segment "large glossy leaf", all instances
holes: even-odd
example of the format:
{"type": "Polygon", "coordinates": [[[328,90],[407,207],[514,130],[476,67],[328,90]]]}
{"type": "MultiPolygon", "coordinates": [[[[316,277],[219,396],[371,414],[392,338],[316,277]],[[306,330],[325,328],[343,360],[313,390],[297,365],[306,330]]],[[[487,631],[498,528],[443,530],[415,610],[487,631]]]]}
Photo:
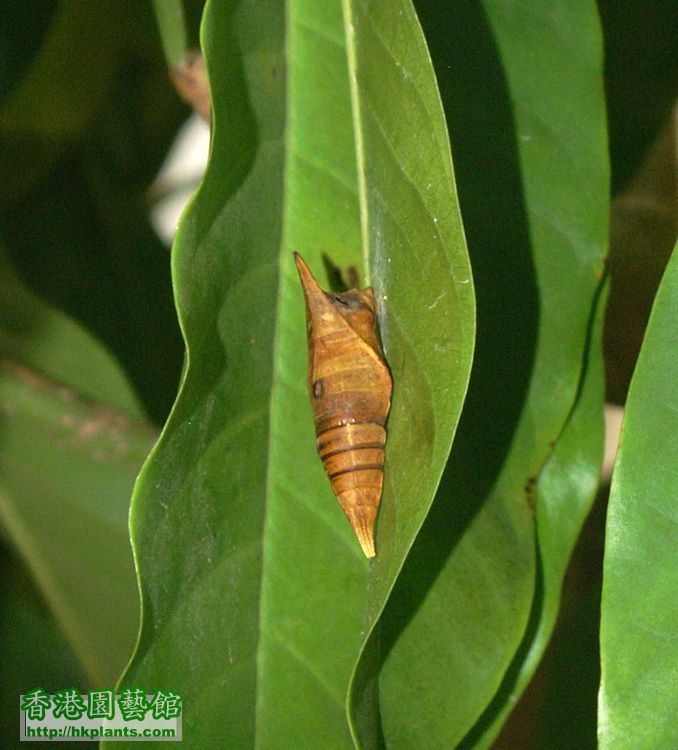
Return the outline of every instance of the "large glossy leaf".
{"type": "Polygon", "coordinates": [[[607,296],[605,287],[596,302],[583,363],[582,380],[574,407],[559,437],[536,482],[526,488],[529,494],[534,493],[538,550],[538,582],[530,620],[524,640],[489,711],[466,741],[468,747],[485,748],[490,746],[533,675],[545,651],[556,624],[565,573],[583,524],[596,495],[604,446],[604,420],[603,416],[604,382],[602,347],[602,332],[607,296]]]}
{"type": "Polygon", "coordinates": [[[369,568],[330,490],[315,452],[311,412],[306,391],[306,350],[303,300],[291,253],[299,251],[326,287],[330,283],[322,262],[344,268],[351,263],[370,275],[379,299],[384,343],[396,382],[387,461],[387,489],[377,537],[377,581],[382,600],[430,500],[448,451],[465,384],[473,329],[473,297],[454,195],[447,140],[426,55],[408,4],[398,13],[380,15],[376,31],[393,44],[397,59],[386,62],[389,49],[377,45],[372,62],[351,7],[336,2],[213,2],[207,6],[202,37],[214,104],[213,141],[206,178],[181,224],[173,254],[175,287],[188,360],[181,392],[159,444],[141,474],[133,500],[132,527],[144,600],[142,635],[125,684],[174,686],[185,698],[184,743],[194,747],[352,747],[343,701],[360,644],[369,568]],[[376,100],[365,100],[359,90],[381,76],[388,85],[376,100]],[[352,92],[349,82],[362,55],[372,67],[360,68],[352,92]],[[420,94],[398,67],[417,73],[420,94]],[[371,131],[384,124],[380,140],[365,135],[366,117],[371,131]],[[400,107],[397,97],[404,93],[414,108],[400,107]],[[417,42],[410,50],[397,36],[417,42]]]}
{"type": "Polygon", "coordinates": [[[128,498],[137,472],[156,435],[140,419],[140,410],[132,391],[109,354],[76,324],[41,302],[19,282],[4,260],[0,282],[0,397],[2,420],[0,426],[0,514],[7,534],[27,562],[46,599],[93,683],[110,685],[129,658],[138,626],[138,598],[127,531],[128,498]]]}
{"type": "Polygon", "coordinates": [[[602,272],[608,209],[600,37],[593,3],[485,2],[485,14],[470,4],[421,3],[417,4],[432,50],[452,134],[461,200],[478,297],[478,336],[468,399],[440,492],[396,586],[383,621],[381,696],[385,737],[390,747],[455,747],[496,697],[483,720],[491,717],[508,697],[499,690],[526,632],[535,594],[535,535],[531,490],[575,404],[592,310],[602,272]]]}
{"type": "Polygon", "coordinates": [[[383,304],[382,332],[396,387],[389,429],[389,462],[379,530],[379,554],[371,570],[367,610],[367,640],[353,680],[350,709],[355,731],[361,746],[372,747],[379,743],[378,712],[375,692],[377,663],[374,658],[377,637],[372,630],[432,501],[451,443],[467,386],[474,330],[474,299],[458,209],[447,133],[440,100],[423,34],[410,1],[394,2],[343,1],[358,151],[358,168],[365,243],[375,265],[375,283],[383,304]]]}
{"type": "Polygon", "coordinates": [[[677,378],[678,252],[675,248],[658,291],[629,391],[619,450],[614,470],[607,521],[601,620],[601,660],[602,676],[599,703],[599,745],[602,750],[645,750],[674,747],[678,742],[678,726],[674,711],[678,699],[676,629],[678,618],[678,569],[676,565],[676,498],[678,494],[678,403],[675,384],[677,378]]]}
{"type": "MultiPolygon", "coordinates": [[[[291,246],[282,255],[284,177],[291,201],[296,184],[285,170],[285,71],[294,85],[294,57],[285,58],[284,8],[280,3],[212,2],[206,8],[201,41],[211,83],[214,117],[211,156],[204,182],[180,227],[172,255],[178,307],[187,347],[187,365],[180,395],[157,449],[141,474],[133,500],[132,526],[143,596],[142,632],[137,653],[124,681],[132,684],[171,685],[185,698],[184,743],[191,747],[295,746],[330,735],[339,749],[350,744],[343,711],[343,692],[360,628],[360,601],[367,567],[327,486],[317,461],[305,384],[303,303],[291,263],[291,246]]],[[[307,220],[320,219],[305,242],[316,241],[310,262],[316,271],[321,252],[344,247],[342,260],[354,260],[359,221],[355,203],[350,130],[347,144],[342,121],[350,123],[346,75],[340,72],[331,89],[346,92],[334,110],[335,145],[345,145],[330,164],[298,157],[295,168],[321,175],[315,200],[308,196],[307,220]],[[331,243],[322,239],[330,226],[338,231],[331,243]]],[[[334,13],[315,35],[290,19],[290,31],[342,61],[342,49],[332,42],[332,28],[341,40],[341,19],[334,13]]],[[[326,121],[306,114],[297,123],[319,138],[326,121]]],[[[294,112],[289,112],[289,143],[294,143],[294,112]]],[[[338,75],[329,59],[322,80],[338,75]]],[[[317,68],[306,85],[316,87],[322,76],[317,68]]]]}

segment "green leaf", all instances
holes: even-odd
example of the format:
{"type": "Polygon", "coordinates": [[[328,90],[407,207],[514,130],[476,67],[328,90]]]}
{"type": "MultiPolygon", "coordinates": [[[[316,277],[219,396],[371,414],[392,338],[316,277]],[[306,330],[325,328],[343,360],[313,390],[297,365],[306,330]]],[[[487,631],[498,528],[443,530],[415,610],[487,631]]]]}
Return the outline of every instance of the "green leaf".
{"type": "MultiPolygon", "coordinates": [[[[474,332],[474,298],[458,207],[445,120],[425,41],[410,0],[395,3],[343,0],[355,125],[364,240],[374,260],[376,289],[384,304],[382,333],[395,384],[394,401],[389,423],[388,466],[379,527],[378,556],[371,570],[367,606],[367,633],[373,629],[432,501],[448,454],[467,386],[474,332]]],[[[376,636],[368,635],[352,684],[350,709],[354,732],[362,745],[370,748],[378,743],[378,716],[374,692],[376,636]]]]}
{"type": "Polygon", "coordinates": [[[108,352],[71,319],[43,302],[21,282],[4,254],[0,253],[0,351],[4,363],[19,365],[42,374],[46,378],[69,387],[83,399],[108,405],[130,417],[139,419],[143,418],[143,411],[127,380],[108,352]]]}
{"type": "Polygon", "coordinates": [[[530,621],[522,644],[488,713],[467,740],[468,747],[481,748],[490,747],[510,712],[516,704],[540,663],[555,627],[560,605],[561,591],[567,567],[583,525],[597,492],[604,445],[604,420],[603,416],[604,384],[602,336],[607,290],[605,286],[597,299],[583,366],[582,380],[574,407],[552,452],[540,473],[536,484],[526,490],[535,494],[536,529],[539,548],[537,589],[530,621]]]}
{"type": "Polygon", "coordinates": [[[490,717],[507,697],[498,692],[525,635],[535,595],[535,530],[528,486],[539,475],[575,404],[592,310],[602,274],[608,212],[601,46],[594,5],[589,2],[524,3],[486,2],[485,14],[470,4],[421,3],[417,6],[429,39],[454,144],[455,163],[478,300],[478,329],[474,369],[458,434],[440,491],[390,600],[383,621],[380,689],[385,737],[389,747],[455,747],[488,708],[490,717]]]}
{"type": "Polygon", "coordinates": [[[619,449],[614,470],[607,519],[601,621],[601,686],[599,698],[599,745],[602,750],[645,750],[674,747],[678,742],[678,724],[675,719],[678,690],[675,674],[678,612],[678,570],[676,566],[676,498],[678,494],[678,402],[676,394],[676,353],[678,341],[675,324],[678,314],[678,252],[675,248],[659,287],[629,391],[619,449]]]}
{"type": "MultiPolygon", "coordinates": [[[[352,264],[370,275],[378,297],[384,343],[396,384],[389,431],[386,489],[378,531],[374,585],[382,602],[430,502],[448,451],[467,379],[473,330],[473,295],[455,198],[447,138],[425,49],[409,6],[402,3],[407,42],[391,48],[407,76],[380,46],[366,68],[359,67],[353,97],[349,82],[362,32],[356,19],[343,18],[341,3],[297,2],[278,4],[210,2],[201,37],[215,105],[211,159],[204,182],[182,221],[172,256],[180,319],[187,346],[187,367],[178,400],[158,446],[141,473],[133,499],[132,528],[144,602],[141,640],[124,684],[169,685],[186,697],[184,743],[203,748],[227,741],[229,748],[353,746],[345,716],[345,693],[362,638],[368,566],[324,476],[317,454],[306,384],[306,348],[303,298],[291,251],[299,251],[326,287],[323,258],[342,269],[352,264]],[[413,105],[408,125],[390,87],[376,99],[364,100],[363,87],[374,88],[380,75],[413,105]],[[375,112],[388,129],[377,141],[375,112]]],[[[393,20],[379,6],[380,29],[395,43],[393,20]]]]}
{"type": "Polygon", "coordinates": [[[72,321],[39,301],[19,283],[4,260],[0,284],[0,402],[4,423],[0,439],[0,517],[12,541],[23,556],[70,643],[94,684],[111,684],[128,659],[134,643],[138,620],[138,598],[127,531],[128,498],[137,472],[156,435],[139,419],[140,409],[128,385],[108,353],[72,321]]]}
{"type": "Polygon", "coordinates": [[[187,49],[187,36],[183,5],[183,0],[153,0],[153,5],[158,25],[164,53],[168,67],[172,68],[177,66],[182,61],[187,49]]]}

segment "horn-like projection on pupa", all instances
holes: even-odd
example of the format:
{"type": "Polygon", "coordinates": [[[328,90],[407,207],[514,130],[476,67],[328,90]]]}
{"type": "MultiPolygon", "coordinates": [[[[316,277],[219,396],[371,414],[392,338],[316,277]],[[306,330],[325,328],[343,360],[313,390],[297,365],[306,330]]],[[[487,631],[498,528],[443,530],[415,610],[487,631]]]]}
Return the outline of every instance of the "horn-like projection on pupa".
{"type": "Polygon", "coordinates": [[[374,530],[383,484],[384,449],[386,438],[385,425],[391,402],[392,379],[383,354],[376,327],[376,307],[372,288],[352,289],[340,294],[325,292],[321,289],[302,258],[295,252],[295,259],[302,283],[306,303],[309,353],[308,384],[314,418],[318,451],[332,487],[367,557],[375,556],[374,530]]]}

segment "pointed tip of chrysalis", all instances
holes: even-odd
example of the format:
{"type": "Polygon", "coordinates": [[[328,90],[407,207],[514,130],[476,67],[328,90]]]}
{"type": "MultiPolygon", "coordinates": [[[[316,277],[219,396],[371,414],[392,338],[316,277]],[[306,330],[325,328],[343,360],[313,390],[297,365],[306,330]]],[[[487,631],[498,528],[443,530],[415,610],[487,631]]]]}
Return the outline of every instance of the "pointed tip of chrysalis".
{"type": "Polygon", "coordinates": [[[323,294],[314,276],[301,256],[297,252],[293,252],[294,258],[306,296],[316,297],[320,294],[323,294]]]}
{"type": "Polygon", "coordinates": [[[363,552],[368,559],[376,556],[374,534],[374,526],[376,518],[376,510],[364,505],[360,505],[354,508],[344,509],[350,524],[359,542],[363,552]]]}
{"type": "Polygon", "coordinates": [[[375,556],[375,527],[381,493],[381,487],[351,488],[337,494],[341,506],[357,538],[366,557],[371,558],[375,556]]]}
{"type": "Polygon", "coordinates": [[[294,250],[293,255],[297,268],[299,272],[302,276],[305,274],[310,274],[310,270],[309,270],[307,265],[303,259],[300,254],[295,251],[294,250]]]}
{"type": "Polygon", "coordinates": [[[371,532],[365,533],[358,529],[354,529],[355,531],[364,554],[368,558],[372,558],[376,556],[375,545],[373,536],[371,532]]]}

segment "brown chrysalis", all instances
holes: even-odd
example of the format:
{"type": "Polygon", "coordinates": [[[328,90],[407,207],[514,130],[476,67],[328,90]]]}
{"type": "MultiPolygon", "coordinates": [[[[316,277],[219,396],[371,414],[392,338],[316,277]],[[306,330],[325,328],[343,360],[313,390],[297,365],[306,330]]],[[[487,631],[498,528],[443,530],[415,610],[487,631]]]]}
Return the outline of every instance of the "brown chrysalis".
{"type": "Polygon", "coordinates": [[[383,484],[384,449],[386,437],[385,423],[391,404],[392,379],[382,351],[376,327],[376,306],[372,288],[352,289],[340,294],[325,292],[321,289],[302,258],[295,252],[295,259],[302,283],[306,303],[309,353],[308,384],[314,418],[318,451],[333,489],[367,557],[375,556],[374,530],[383,484]]]}

